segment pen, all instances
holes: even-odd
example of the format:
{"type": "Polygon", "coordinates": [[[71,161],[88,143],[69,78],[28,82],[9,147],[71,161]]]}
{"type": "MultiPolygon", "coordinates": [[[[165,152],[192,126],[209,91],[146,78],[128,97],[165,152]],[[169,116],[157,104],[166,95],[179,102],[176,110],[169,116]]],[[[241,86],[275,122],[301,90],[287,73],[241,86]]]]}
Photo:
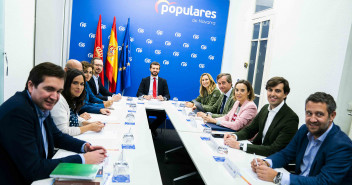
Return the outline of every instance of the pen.
{"type": "Polygon", "coordinates": [[[251,183],[240,174],[239,175],[244,181],[248,183],[248,185],[251,185],[251,183]]]}
{"type": "Polygon", "coordinates": [[[258,163],[255,153],[254,154],[254,158],[257,166],[259,166],[258,163]]]}

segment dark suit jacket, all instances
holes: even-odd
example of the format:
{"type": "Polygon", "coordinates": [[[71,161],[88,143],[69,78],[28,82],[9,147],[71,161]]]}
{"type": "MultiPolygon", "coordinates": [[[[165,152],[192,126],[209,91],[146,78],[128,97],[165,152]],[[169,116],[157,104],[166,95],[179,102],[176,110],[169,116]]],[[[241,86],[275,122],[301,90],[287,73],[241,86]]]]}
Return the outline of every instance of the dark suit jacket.
{"type": "Polygon", "coordinates": [[[43,142],[43,139],[36,110],[33,103],[25,90],[25,91],[17,93],[1,105],[0,110],[0,179],[0,184],[22,185],[29,184],[38,179],[48,178],[53,169],[61,162],[76,163],[81,163],[82,161],[79,155],[68,156],[68,157],[57,159],[51,159],[53,156],[54,147],[60,148],[79,153],[82,146],[85,142],[74,138],[58,130],[50,115],[46,119],[43,124],[45,126],[48,143],[48,158],[46,158],[43,142]]]}
{"type": "Polygon", "coordinates": [[[298,128],[299,119],[295,112],[285,103],[284,104],[274,118],[262,143],[262,136],[265,124],[268,114],[268,108],[269,104],[264,106],[253,120],[251,124],[240,131],[236,133],[238,140],[252,139],[251,138],[258,134],[253,141],[253,144],[247,144],[247,153],[255,153],[260,155],[267,156],[279,151],[287,146],[287,145],[295,134],[298,128]]]}
{"type": "Polygon", "coordinates": [[[277,168],[285,166],[294,160],[296,165],[295,174],[290,174],[290,184],[305,184],[309,185],[313,184],[317,184],[321,185],[326,184],[339,184],[343,185],[352,184],[352,142],[348,136],[341,131],[339,126],[334,125],[321,145],[313,161],[308,177],[300,176],[300,167],[309,141],[307,137],[308,130],[306,125],[302,125],[288,146],[282,150],[268,157],[273,163],[273,168],[277,168]]]}
{"type": "MultiPolygon", "coordinates": [[[[170,98],[170,96],[168,88],[167,81],[164,79],[160,77],[158,77],[158,92],[157,96],[161,95],[162,96],[166,98],[168,101],[170,98]]],[[[142,80],[138,89],[137,94],[136,96],[139,97],[143,95],[148,95],[150,84],[150,76],[147,77],[142,79],[142,80]]]]}
{"type": "Polygon", "coordinates": [[[230,98],[229,96],[228,99],[225,104],[224,109],[221,115],[220,112],[220,111],[222,103],[224,97],[224,93],[223,95],[222,93],[216,102],[216,103],[210,106],[207,105],[203,106],[203,107],[206,112],[210,112],[213,113],[212,116],[214,118],[216,118],[224,116],[231,110],[235,102],[234,98],[233,100],[233,95],[234,87],[231,92],[230,98]]]}
{"type": "Polygon", "coordinates": [[[97,90],[93,76],[88,82],[89,85],[94,95],[99,98],[105,101],[108,100],[108,96],[113,96],[113,93],[110,93],[102,84],[100,77],[98,79],[99,93],[98,95],[97,90]]]}

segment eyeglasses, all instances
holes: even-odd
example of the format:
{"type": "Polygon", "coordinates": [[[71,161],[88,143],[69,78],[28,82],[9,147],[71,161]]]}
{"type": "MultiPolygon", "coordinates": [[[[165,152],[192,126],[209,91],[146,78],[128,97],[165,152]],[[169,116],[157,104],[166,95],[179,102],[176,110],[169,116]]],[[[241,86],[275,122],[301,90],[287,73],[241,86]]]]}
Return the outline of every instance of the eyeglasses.
{"type": "Polygon", "coordinates": [[[101,64],[93,64],[98,67],[103,67],[103,65],[101,64]]]}

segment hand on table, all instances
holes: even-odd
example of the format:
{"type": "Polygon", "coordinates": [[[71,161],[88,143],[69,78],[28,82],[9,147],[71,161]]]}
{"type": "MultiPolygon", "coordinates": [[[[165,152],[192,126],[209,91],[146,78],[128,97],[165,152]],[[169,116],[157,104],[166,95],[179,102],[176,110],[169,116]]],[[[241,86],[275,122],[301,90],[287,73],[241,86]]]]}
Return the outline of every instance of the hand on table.
{"type": "Polygon", "coordinates": [[[107,101],[103,101],[104,107],[107,108],[111,106],[112,106],[114,101],[113,100],[109,100],[107,101]]]}
{"type": "Polygon", "coordinates": [[[106,150],[104,149],[98,149],[100,150],[95,150],[88,152],[84,154],[83,155],[85,159],[85,164],[99,164],[103,162],[107,155],[106,154],[106,150]]]}
{"type": "Polygon", "coordinates": [[[185,105],[186,107],[193,108],[194,107],[194,103],[190,102],[186,102],[185,105]]]}
{"type": "Polygon", "coordinates": [[[206,116],[206,113],[202,112],[197,112],[197,117],[202,117],[206,116]]]}
{"type": "Polygon", "coordinates": [[[111,100],[115,102],[119,101],[122,97],[120,93],[116,94],[112,96],[111,100]]]}
{"type": "Polygon", "coordinates": [[[109,116],[111,114],[110,110],[106,109],[107,108],[104,108],[100,109],[101,114],[109,116]]]}
{"type": "Polygon", "coordinates": [[[217,123],[217,120],[213,118],[209,115],[206,115],[202,117],[205,122],[213,123],[217,123]]]}
{"type": "Polygon", "coordinates": [[[93,122],[88,125],[90,125],[90,129],[91,131],[100,132],[105,126],[105,124],[99,121],[95,122],[93,122]]]}
{"type": "Polygon", "coordinates": [[[236,149],[240,149],[239,144],[240,146],[240,142],[238,142],[236,138],[234,137],[236,136],[230,136],[230,137],[225,134],[224,139],[224,144],[231,147],[232,148],[236,149]]]}
{"type": "Polygon", "coordinates": [[[79,116],[86,120],[89,120],[91,117],[89,113],[85,112],[83,113],[79,116]]]}
{"type": "Polygon", "coordinates": [[[266,165],[261,165],[256,167],[256,172],[259,179],[266,181],[273,182],[273,180],[278,173],[278,172],[271,168],[266,165]]]}
{"type": "Polygon", "coordinates": [[[151,95],[144,95],[143,98],[147,100],[149,100],[153,98],[153,96],[151,95]]]}
{"type": "Polygon", "coordinates": [[[160,95],[155,98],[162,101],[164,100],[164,97],[160,95]]]}

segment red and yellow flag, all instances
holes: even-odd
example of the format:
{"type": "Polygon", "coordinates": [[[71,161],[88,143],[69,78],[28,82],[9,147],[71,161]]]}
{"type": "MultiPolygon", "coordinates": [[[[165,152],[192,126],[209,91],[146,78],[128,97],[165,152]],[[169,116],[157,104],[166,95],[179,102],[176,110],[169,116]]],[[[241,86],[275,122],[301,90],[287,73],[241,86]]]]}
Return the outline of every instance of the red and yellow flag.
{"type": "MultiPolygon", "coordinates": [[[[96,57],[101,58],[102,62],[103,60],[103,56],[102,39],[101,22],[101,16],[100,14],[97,27],[95,39],[94,52],[93,57],[96,57]]],[[[101,79],[102,84],[104,87],[104,68],[102,68],[102,72],[99,75],[101,79]]]]}
{"type": "Polygon", "coordinates": [[[118,68],[118,46],[116,32],[116,19],[114,15],[114,19],[111,31],[109,44],[107,53],[106,70],[106,75],[109,81],[109,90],[111,93],[115,93],[116,91],[116,87],[118,68]]]}

